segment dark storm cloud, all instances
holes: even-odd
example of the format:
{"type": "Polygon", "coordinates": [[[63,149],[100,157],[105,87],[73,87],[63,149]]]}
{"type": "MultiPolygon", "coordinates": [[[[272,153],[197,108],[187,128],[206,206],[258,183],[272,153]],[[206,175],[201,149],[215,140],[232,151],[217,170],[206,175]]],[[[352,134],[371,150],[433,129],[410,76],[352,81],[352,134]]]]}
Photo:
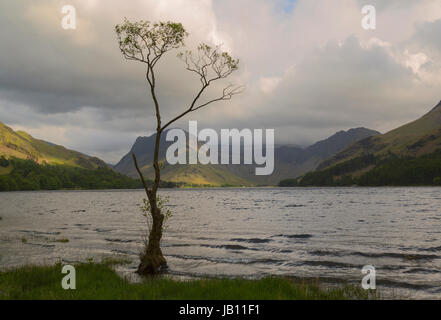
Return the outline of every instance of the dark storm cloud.
{"type": "MultiPolygon", "coordinates": [[[[16,1],[13,5],[9,2],[2,2],[0,9],[1,24],[6,27],[1,28],[0,38],[8,45],[0,53],[0,92],[4,99],[30,105],[38,112],[46,114],[73,112],[87,106],[102,108],[109,112],[114,112],[118,117],[122,110],[145,110],[151,103],[148,99],[144,78],[144,71],[142,67],[124,61],[119,51],[113,29],[114,25],[120,21],[107,21],[103,16],[91,16],[89,29],[96,35],[91,40],[77,41],[75,32],[82,34],[88,32],[80,29],[80,21],[78,31],[65,31],[58,25],[62,18],[57,10],[62,6],[53,6],[54,22],[45,28],[39,29],[35,22],[45,23],[43,14],[37,11],[33,14],[31,21],[28,13],[30,1],[16,1]]],[[[180,100],[183,96],[172,96],[168,94],[170,87],[179,84],[169,76],[165,76],[159,86],[165,89],[159,92],[166,108],[180,100]]]]}

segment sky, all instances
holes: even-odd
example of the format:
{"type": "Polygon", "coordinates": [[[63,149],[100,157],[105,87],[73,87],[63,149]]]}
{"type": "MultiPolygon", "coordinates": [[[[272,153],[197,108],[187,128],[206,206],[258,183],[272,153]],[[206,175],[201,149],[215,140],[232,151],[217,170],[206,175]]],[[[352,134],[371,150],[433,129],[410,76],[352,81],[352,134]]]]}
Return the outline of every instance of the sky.
{"type": "MultiPolygon", "coordinates": [[[[231,83],[245,85],[245,92],[231,101],[215,104],[180,121],[176,126],[187,129],[189,120],[197,120],[200,128],[226,129],[230,128],[275,129],[277,143],[304,146],[325,138],[338,131],[358,127],[365,127],[385,132],[427,113],[441,98],[441,0],[239,0],[68,0],[1,0],[0,8],[0,121],[17,130],[24,130],[36,137],[116,163],[131,147],[137,137],[152,134],[155,127],[153,107],[146,87],[143,66],[123,59],[119,51],[113,27],[124,20],[174,21],[183,23],[189,34],[186,43],[187,49],[193,49],[201,42],[219,45],[240,61],[240,68],[225,84],[231,83]],[[65,4],[76,7],[77,21],[75,30],[65,30],[60,26],[63,16],[61,9],[65,4]],[[365,4],[376,7],[376,30],[366,30],[362,26],[362,8],[365,4]]],[[[176,57],[177,52],[170,52],[158,65],[158,92],[164,119],[170,118],[186,108],[199,87],[199,82],[176,57]]],[[[213,87],[203,99],[217,96],[220,87],[213,87]]]]}

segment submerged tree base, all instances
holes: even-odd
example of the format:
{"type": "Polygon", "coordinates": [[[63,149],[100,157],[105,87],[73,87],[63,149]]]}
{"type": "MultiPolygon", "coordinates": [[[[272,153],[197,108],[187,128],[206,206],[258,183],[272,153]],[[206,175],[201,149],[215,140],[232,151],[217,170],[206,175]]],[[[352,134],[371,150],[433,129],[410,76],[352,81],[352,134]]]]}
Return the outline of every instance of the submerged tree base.
{"type": "Polygon", "coordinates": [[[141,257],[141,261],[136,272],[138,274],[143,276],[156,275],[163,273],[164,273],[164,271],[168,269],[166,260],[162,255],[145,255],[141,257]]]}

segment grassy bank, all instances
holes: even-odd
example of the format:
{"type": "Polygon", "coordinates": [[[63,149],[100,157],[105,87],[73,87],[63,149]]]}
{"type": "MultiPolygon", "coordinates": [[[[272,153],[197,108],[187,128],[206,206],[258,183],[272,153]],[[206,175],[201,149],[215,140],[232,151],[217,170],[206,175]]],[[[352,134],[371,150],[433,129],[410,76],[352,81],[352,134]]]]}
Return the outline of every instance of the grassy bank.
{"type": "Polygon", "coordinates": [[[217,279],[186,281],[178,281],[166,278],[147,279],[141,283],[132,283],[120,277],[112,268],[112,263],[90,263],[76,265],[76,290],[62,290],[61,281],[64,276],[61,272],[62,265],[58,264],[54,266],[28,266],[17,269],[0,272],[0,299],[55,299],[59,300],[68,299],[75,299],[86,300],[90,299],[179,300],[272,300],[339,299],[369,299],[367,292],[358,287],[346,286],[325,289],[313,282],[278,278],[267,278],[260,280],[230,279],[217,279]]]}

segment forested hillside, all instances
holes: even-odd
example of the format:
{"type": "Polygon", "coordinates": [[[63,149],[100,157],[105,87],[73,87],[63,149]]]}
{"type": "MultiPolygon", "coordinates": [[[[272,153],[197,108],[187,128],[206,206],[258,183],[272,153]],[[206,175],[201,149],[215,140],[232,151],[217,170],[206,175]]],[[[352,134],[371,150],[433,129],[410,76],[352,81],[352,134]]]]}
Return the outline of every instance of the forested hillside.
{"type": "Polygon", "coordinates": [[[358,157],[321,171],[311,172],[300,178],[281,181],[280,186],[284,187],[301,186],[349,186],[353,185],[366,186],[422,186],[441,185],[441,149],[435,152],[421,157],[397,156],[392,154],[387,158],[380,158],[373,155],[366,155],[358,157]],[[357,170],[359,174],[353,175],[357,170]],[[365,168],[371,168],[366,170],[365,168]]]}
{"type": "Polygon", "coordinates": [[[4,157],[0,157],[0,191],[48,190],[71,189],[128,189],[141,188],[142,186],[139,180],[133,179],[118,173],[108,168],[99,168],[91,170],[63,165],[51,165],[45,164],[41,165],[31,160],[26,160],[14,158],[7,159],[4,157]]]}

